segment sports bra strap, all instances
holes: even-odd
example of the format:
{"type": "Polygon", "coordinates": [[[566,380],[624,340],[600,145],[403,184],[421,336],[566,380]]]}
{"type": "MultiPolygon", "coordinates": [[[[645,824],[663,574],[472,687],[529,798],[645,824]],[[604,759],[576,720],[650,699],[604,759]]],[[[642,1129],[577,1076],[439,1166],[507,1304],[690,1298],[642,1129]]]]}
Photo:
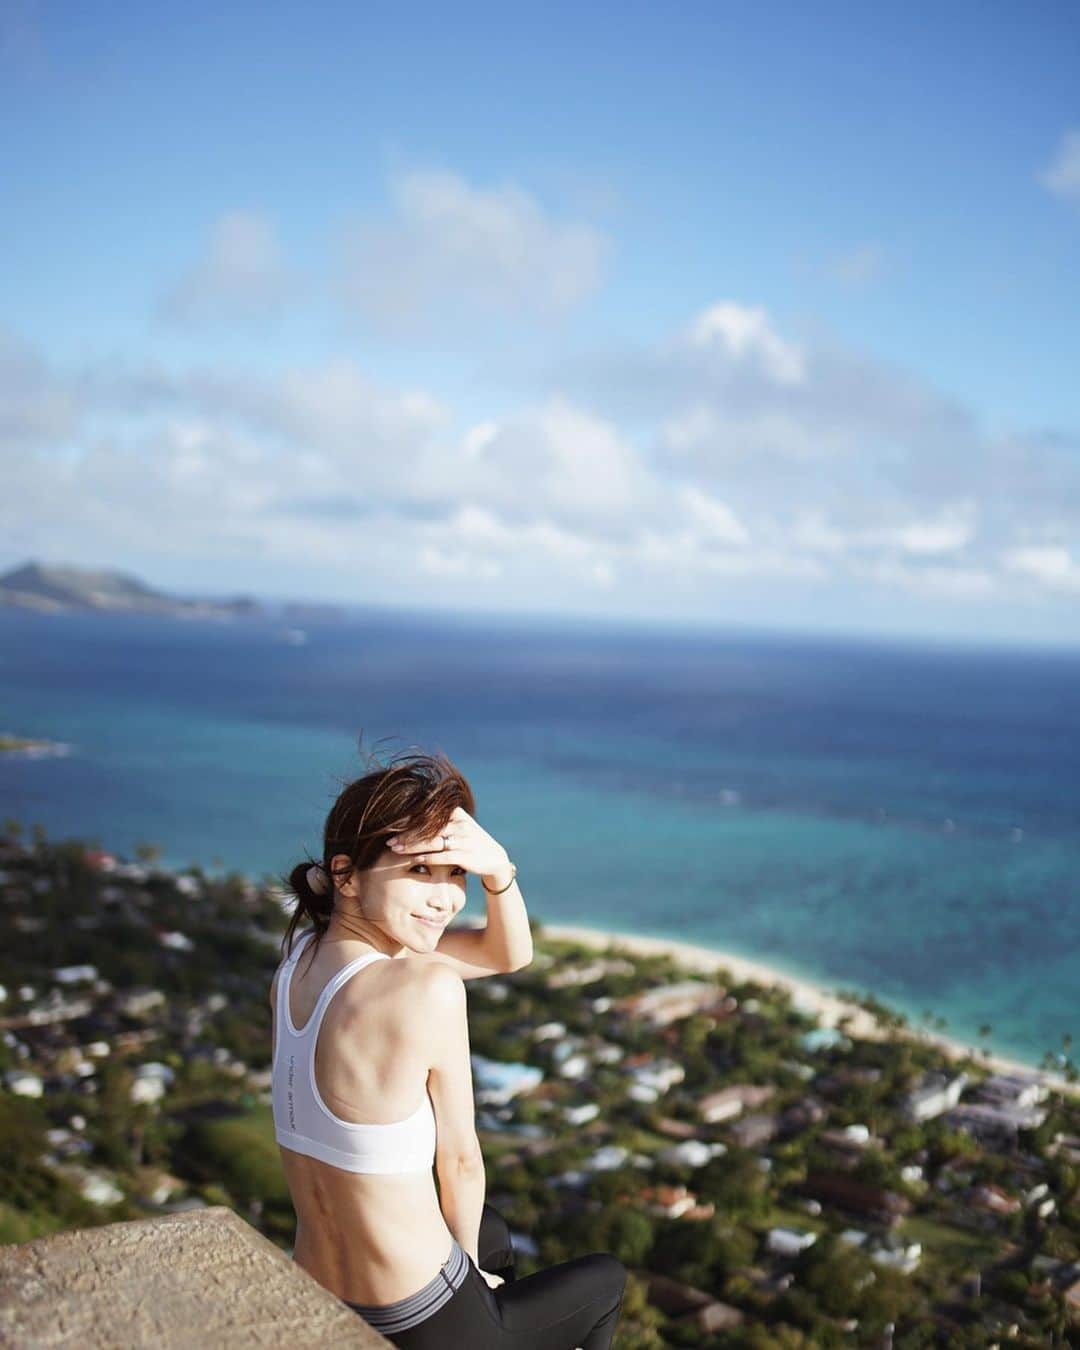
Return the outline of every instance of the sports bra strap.
{"type": "Polygon", "coordinates": [[[313,934],[311,929],[297,944],[289,959],[285,978],[280,981],[282,1007],[287,1020],[286,1024],[294,1036],[306,1036],[310,1030],[318,1028],[329,1003],[338,990],[359,970],[377,959],[390,959],[387,954],[379,952],[367,953],[350,961],[331,977],[323,987],[309,1016],[302,1027],[297,1028],[293,1021],[289,1001],[289,992],[295,964],[313,934]]]}

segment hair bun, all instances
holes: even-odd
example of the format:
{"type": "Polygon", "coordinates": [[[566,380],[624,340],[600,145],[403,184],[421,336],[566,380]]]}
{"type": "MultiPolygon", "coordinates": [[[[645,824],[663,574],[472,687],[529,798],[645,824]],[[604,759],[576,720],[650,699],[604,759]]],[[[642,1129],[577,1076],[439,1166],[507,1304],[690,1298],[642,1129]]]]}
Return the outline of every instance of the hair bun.
{"type": "Polygon", "coordinates": [[[326,895],[329,890],[329,881],[325,869],[317,863],[310,866],[305,875],[309,887],[316,895],[326,895]]]}

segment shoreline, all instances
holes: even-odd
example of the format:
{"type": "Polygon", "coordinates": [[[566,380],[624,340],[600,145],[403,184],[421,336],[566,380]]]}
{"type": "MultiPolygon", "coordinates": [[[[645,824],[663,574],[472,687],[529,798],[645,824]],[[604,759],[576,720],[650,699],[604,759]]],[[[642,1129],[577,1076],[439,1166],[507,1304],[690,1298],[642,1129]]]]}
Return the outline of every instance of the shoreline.
{"type": "MultiPolygon", "coordinates": [[[[637,934],[628,934],[587,926],[541,923],[540,938],[576,942],[599,950],[619,946],[636,955],[668,955],[687,968],[703,973],[714,973],[725,968],[735,979],[785,987],[791,994],[796,1007],[818,1018],[822,1026],[835,1027],[841,1016],[851,1015],[850,1033],[862,1039],[887,1040],[887,1034],[869,1010],[841,998],[811,980],[786,974],[761,962],[699,943],[637,934]]],[[[981,1048],[942,1034],[918,1028],[909,1023],[900,1034],[935,1044],[951,1061],[972,1057],[977,1063],[1002,1074],[1036,1075],[1049,1086],[1071,1095],[1080,1095],[1080,1083],[1071,1083],[1061,1075],[1008,1056],[993,1053],[985,1056],[981,1048]]]]}

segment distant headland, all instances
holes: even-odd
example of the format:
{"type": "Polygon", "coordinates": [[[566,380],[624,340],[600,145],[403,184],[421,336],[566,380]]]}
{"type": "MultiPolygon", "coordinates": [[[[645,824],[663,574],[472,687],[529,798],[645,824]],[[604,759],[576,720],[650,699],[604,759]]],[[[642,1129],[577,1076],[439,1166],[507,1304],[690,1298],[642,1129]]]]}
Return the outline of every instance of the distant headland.
{"type": "Polygon", "coordinates": [[[246,594],[227,599],[173,595],[156,589],[132,575],[113,569],[99,569],[70,564],[49,564],[31,560],[0,576],[0,604],[46,612],[142,612],[185,618],[233,619],[254,616],[297,622],[338,620],[345,616],[345,607],[322,601],[262,601],[246,594]]]}
{"type": "Polygon", "coordinates": [[[135,611],[186,617],[230,618],[263,612],[263,606],[251,596],[241,596],[224,600],[169,595],[154,589],[135,577],[115,570],[95,569],[66,564],[50,565],[32,560],[0,576],[0,603],[49,612],[73,611],[135,611]]]}

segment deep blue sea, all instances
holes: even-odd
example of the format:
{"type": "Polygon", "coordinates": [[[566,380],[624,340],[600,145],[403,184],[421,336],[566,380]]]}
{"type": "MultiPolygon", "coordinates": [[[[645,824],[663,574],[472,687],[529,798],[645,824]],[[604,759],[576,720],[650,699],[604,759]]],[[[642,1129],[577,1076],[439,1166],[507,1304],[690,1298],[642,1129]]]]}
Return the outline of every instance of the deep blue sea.
{"type": "MultiPolygon", "coordinates": [[[[226,623],[137,616],[49,615],[0,608],[0,730],[71,743],[66,758],[0,758],[0,814],[43,825],[51,838],[82,837],[129,858],[140,841],[159,845],[166,864],[275,877],[320,843],[323,818],[341,784],[365,769],[357,748],[445,750],[473,784],[479,821],[511,852],[529,908],[538,918],[710,943],[833,987],[870,991],[921,1024],[927,1010],[972,1045],[989,1023],[993,1048],[1035,1063],[1080,1029],[1080,653],[693,631],[373,611],[304,625],[307,643],[292,646],[271,616],[226,623]]],[[[474,877],[468,906],[482,913],[482,893],[474,877]]]]}

